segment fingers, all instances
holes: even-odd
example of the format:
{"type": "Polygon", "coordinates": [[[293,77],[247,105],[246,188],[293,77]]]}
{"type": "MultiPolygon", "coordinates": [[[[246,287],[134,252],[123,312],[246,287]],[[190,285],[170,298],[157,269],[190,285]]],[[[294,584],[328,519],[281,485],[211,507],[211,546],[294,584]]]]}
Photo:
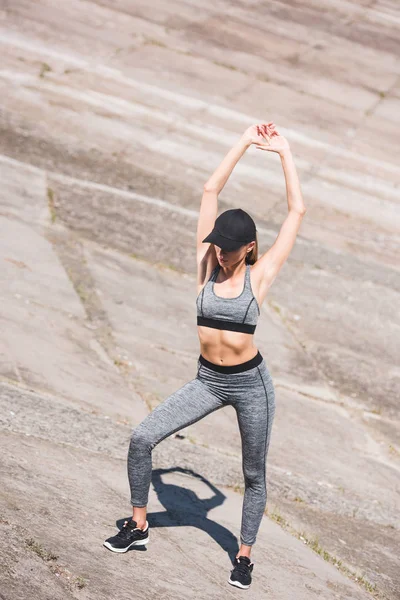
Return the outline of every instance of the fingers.
{"type": "Polygon", "coordinates": [[[264,126],[262,125],[258,125],[256,126],[257,132],[257,134],[260,138],[264,138],[268,137],[268,133],[265,130],[264,126]]]}
{"type": "Polygon", "coordinates": [[[278,131],[277,131],[275,123],[271,121],[271,122],[259,124],[255,124],[254,127],[256,130],[258,135],[264,136],[266,134],[269,136],[275,135],[279,135],[278,131]]]}
{"type": "Polygon", "coordinates": [[[262,125],[257,126],[257,130],[258,134],[261,139],[265,139],[267,143],[270,143],[270,133],[271,133],[266,127],[264,124],[260,124],[262,125]]]}
{"type": "Polygon", "coordinates": [[[275,123],[271,121],[267,123],[255,124],[254,127],[256,134],[260,141],[255,140],[255,144],[258,149],[265,150],[270,150],[273,143],[274,138],[280,135],[276,128],[275,123]]]}
{"type": "Polygon", "coordinates": [[[270,122],[265,124],[260,125],[264,133],[270,137],[276,136],[279,135],[274,122],[270,122]]]}

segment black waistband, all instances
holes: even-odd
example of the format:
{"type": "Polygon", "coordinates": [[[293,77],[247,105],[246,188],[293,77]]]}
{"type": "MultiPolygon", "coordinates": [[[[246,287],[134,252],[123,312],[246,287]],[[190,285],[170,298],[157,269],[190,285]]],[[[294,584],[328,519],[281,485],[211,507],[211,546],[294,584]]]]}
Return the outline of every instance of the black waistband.
{"type": "Polygon", "coordinates": [[[251,359],[245,362],[239,364],[226,366],[222,365],[218,365],[209,361],[200,354],[199,356],[199,360],[201,364],[210,369],[222,373],[238,373],[246,371],[255,367],[259,365],[262,362],[263,358],[259,350],[256,355],[251,359]]]}
{"type": "Polygon", "coordinates": [[[197,325],[209,327],[219,329],[242,332],[251,334],[255,332],[256,326],[251,324],[233,322],[231,321],[219,319],[208,318],[200,316],[197,316],[197,325]]]}

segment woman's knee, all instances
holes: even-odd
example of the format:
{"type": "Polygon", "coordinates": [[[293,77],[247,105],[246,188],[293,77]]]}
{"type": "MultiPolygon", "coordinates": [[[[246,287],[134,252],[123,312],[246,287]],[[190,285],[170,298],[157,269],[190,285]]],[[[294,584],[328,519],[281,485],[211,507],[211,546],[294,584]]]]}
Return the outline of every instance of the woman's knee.
{"type": "Polygon", "coordinates": [[[134,450],[151,452],[153,442],[150,434],[146,431],[139,425],[132,430],[130,439],[130,443],[129,450],[130,448],[130,453],[136,451],[134,450]]]}
{"type": "Polygon", "coordinates": [[[243,469],[245,485],[248,488],[250,488],[257,492],[261,495],[266,495],[266,485],[265,474],[263,469],[253,468],[248,467],[243,469]]]}

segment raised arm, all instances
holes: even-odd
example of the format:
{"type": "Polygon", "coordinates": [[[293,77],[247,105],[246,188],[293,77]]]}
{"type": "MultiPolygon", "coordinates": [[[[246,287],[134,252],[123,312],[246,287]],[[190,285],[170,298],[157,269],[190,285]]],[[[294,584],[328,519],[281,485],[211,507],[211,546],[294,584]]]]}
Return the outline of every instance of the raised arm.
{"type": "Polygon", "coordinates": [[[225,185],[235,166],[250,145],[255,144],[261,144],[265,141],[257,125],[253,125],[247,129],[241,137],[228,152],[220,164],[205,184],[203,188],[203,193],[200,207],[197,230],[197,253],[198,275],[198,284],[201,285],[210,274],[217,262],[214,251],[211,253],[213,246],[209,243],[202,243],[202,241],[210,232],[214,226],[218,211],[218,196],[225,185]]]}
{"type": "Polygon", "coordinates": [[[259,281],[259,298],[261,303],[268,290],[293,248],[306,209],[304,204],[296,168],[288,141],[278,132],[274,124],[261,125],[260,129],[265,138],[262,143],[255,145],[259,149],[279,153],[285,178],[288,208],[288,214],[282,225],[275,241],[268,251],[263,254],[256,262],[254,266],[254,272],[259,281]]]}

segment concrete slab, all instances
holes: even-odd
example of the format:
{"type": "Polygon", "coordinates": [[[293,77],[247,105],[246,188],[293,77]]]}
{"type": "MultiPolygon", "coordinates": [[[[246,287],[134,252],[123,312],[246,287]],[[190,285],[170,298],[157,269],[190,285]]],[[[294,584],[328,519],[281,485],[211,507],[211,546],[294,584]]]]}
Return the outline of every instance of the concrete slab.
{"type": "Polygon", "coordinates": [[[56,393],[68,400],[83,406],[87,410],[100,411],[107,415],[124,419],[129,418],[138,422],[147,414],[146,406],[140,397],[126,389],[116,366],[105,359],[89,330],[69,317],[38,306],[32,303],[28,304],[22,299],[9,300],[3,296],[1,317],[3,333],[0,348],[1,376],[32,388],[56,393]]]}
{"type": "Polygon", "coordinates": [[[0,345],[0,372],[2,376],[39,389],[55,392],[95,410],[104,409],[107,414],[116,414],[123,418],[128,417],[140,421],[147,413],[146,405],[138,395],[127,391],[115,364],[99,345],[90,329],[91,325],[86,319],[86,313],[80,299],[50,243],[33,229],[18,221],[0,217],[2,233],[0,240],[1,271],[2,283],[1,303],[2,339],[0,345]]]}
{"type": "MultiPolygon", "coordinates": [[[[255,341],[266,358],[275,381],[279,405],[270,457],[269,508],[296,530],[319,539],[320,547],[380,587],[376,595],[393,600],[399,596],[396,485],[399,451],[397,339],[398,273],[398,149],[399,41],[396,2],[330,2],[228,3],[224,0],[158,3],[72,0],[66,4],[17,0],[0,12],[1,94],[0,152],[3,272],[1,374],[10,384],[2,398],[3,427],[8,431],[5,458],[7,483],[2,502],[19,516],[34,509],[43,548],[57,543],[56,513],[67,523],[68,551],[57,561],[19,541],[16,518],[1,524],[14,553],[2,549],[13,599],[33,595],[45,598],[132,595],[130,578],[119,587],[126,573],[110,570],[109,553],[101,564],[82,544],[81,532],[92,523],[91,551],[104,536],[92,521],[92,508],[103,515],[99,500],[106,497],[107,528],[114,531],[115,505],[127,496],[124,456],[130,427],[186,380],[199,354],[195,336],[194,235],[202,184],[240,133],[252,122],[273,119],[292,144],[308,211],[290,258],[267,297],[255,341]],[[24,572],[37,568],[38,579],[28,581],[24,572]],[[93,472],[93,488],[79,496],[93,472]]],[[[236,593],[221,580],[220,553],[212,554],[213,571],[209,570],[210,535],[220,548],[235,549],[238,519],[226,511],[219,525],[182,520],[182,515],[202,509],[196,497],[208,498],[204,482],[184,492],[184,475],[163,473],[164,505],[153,493],[160,543],[158,582],[150,565],[140,582],[163,600],[182,593],[182,579],[193,583],[193,597],[236,593]],[[166,503],[173,514],[174,502],[180,508],[174,521],[164,516],[166,503]],[[196,555],[182,548],[185,541],[195,540],[196,555]],[[162,536],[170,522],[176,523],[173,535],[162,536]]],[[[156,467],[191,466],[214,484],[242,487],[241,460],[234,410],[198,423],[154,450],[156,467]]],[[[250,210],[260,227],[260,250],[272,245],[288,209],[280,160],[254,150],[240,162],[220,199],[220,210],[237,205],[250,210]]],[[[270,533],[275,542],[274,568],[261,575],[253,595],[359,597],[347,583],[312,567],[308,547],[297,561],[297,540],[289,549],[270,533]]],[[[242,497],[223,493],[239,509],[242,497]]],[[[268,538],[257,548],[269,556],[268,538]]]]}
{"type": "MultiPolygon", "coordinates": [[[[237,550],[237,538],[242,498],[229,490],[218,490],[219,508],[207,510],[207,499],[210,495],[206,480],[201,483],[194,477],[174,474],[173,464],[171,473],[154,470],[148,517],[151,528],[151,541],[144,552],[115,556],[102,547],[102,541],[116,530],[114,523],[129,516],[129,509],[124,511],[122,494],[114,490],[112,480],[119,479],[122,486],[126,476],[119,462],[71,448],[67,449],[36,438],[2,433],[2,447],[7,449],[7,463],[3,464],[3,497],[6,501],[3,507],[3,531],[7,535],[11,526],[16,524],[15,513],[28,514],[32,509],[32,498],[35,498],[35,519],[29,523],[26,532],[44,551],[56,554],[60,570],[68,570],[74,583],[79,577],[86,598],[108,598],[118,588],[119,598],[131,597],[133,587],[142,597],[171,598],[182,593],[182,582],[185,581],[185,594],[192,598],[223,597],[234,594],[227,582],[231,565],[230,558],[237,550]],[[103,475],[105,471],[113,474],[111,484],[108,475],[106,484],[103,475]],[[85,530],[85,545],[80,542],[80,534],[85,530]],[[127,568],[133,558],[136,564],[134,569],[127,568]],[[30,476],[27,481],[25,473],[28,463],[30,476]],[[206,561],[208,568],[198,567],[206,561]],[[60,526],[63,540],[60,545],[60,526]],[[51,510],[47,499],[51,496],[51,510]]],[[[273,593],[276,598],[289,599],[294,596],[305,598],[323,593],[325,598],[367,598],[368,594],[342,575],[331,565],[307,549],[300,540],[296,540],[277,525],[266,519],[262,523],[255,553],[254,579],[249,593],[254,599],[265,593],[273,593]]],[[[40,582],[40,570],[24,588],[28,594],[35,589],[54,585],[50,574],[40,582]]],[[[14,573],[8,568],[3,575],[3,585],[15,585],[14,573]]],[[[24,539],[22,534],[17,541],[18,552],[23,553],[24,539]]]]}
{"type": "Polygon", "coordinates": [[[2,182],[0,193],[0,210],[3,215],[11,215],[23,221],[31,227],[39,226],[40,229],[51,221],[51,216],[48,205],[46,175],[44,171],[36,169],[28,164],[22,164],[5,156],[0,156],[0,175],[2,182]]]}
{"type": "Polygon", "coordinates": [[[33,302],[44,307],[48,307],[78,318],[84,318],[85,312],[78,296],[62,266],[51,244],[42,236],[37,233],[30,227],[17,221],[0,217],[0,255],[2,259],[2,282],[4,286],[8,282],[7,295],[26,304],[33,302]]]}

